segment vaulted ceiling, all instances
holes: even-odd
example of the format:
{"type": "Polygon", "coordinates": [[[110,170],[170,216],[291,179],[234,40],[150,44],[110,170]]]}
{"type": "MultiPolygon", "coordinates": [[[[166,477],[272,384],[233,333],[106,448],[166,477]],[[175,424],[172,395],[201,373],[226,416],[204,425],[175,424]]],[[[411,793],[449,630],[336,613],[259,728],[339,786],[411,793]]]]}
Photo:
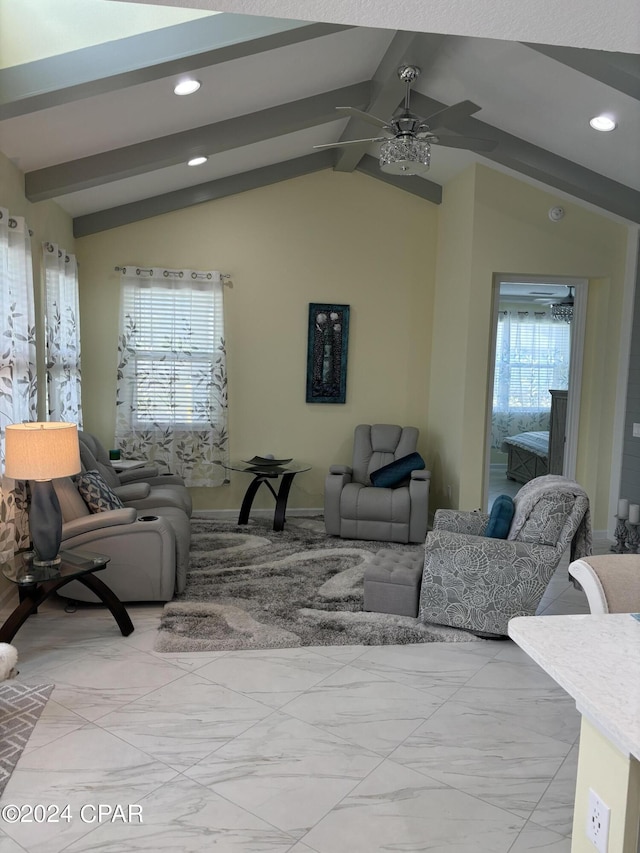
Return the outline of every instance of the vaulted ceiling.
{"type": "Polygon", "coordinates": [[[80,236],[330,167],[346,174],[356,169],[439,204],[446,182],[475,160],[516,174],[632,222],[640,222],[640,56],[593,49],[441,33],[414,32],[223,13],[0,69],[0,150],[25,173],[25,192],[30,201],[54,199],[74,217],[74,231],[80,236]],[[404,89],[396,74],[399,64],[417,64],[423,70],[412,91],[411,108],[423,117],[462,100],[472,100],[480,110],[445,127],[447,134],[489,138],[498,142],[493,151],[481,153],[433,146],[431,169],[425,176],[395,177],[379,171],[376,143],[317,151],[313,145],[378,135],[372,126],[337,113],[336,106],[353,106],[387,120],[403,101],[404,89]],[[608,134],[590,129],[589,118],[604,113],[613,116],[619,126],[608,134]],[[189,75],[203,84],[196,94],[179,97],[173,93],[174,84],[189,75]],[[187,160],[199,154],[208,158],[204,165],[188,167],[187,160]]]}

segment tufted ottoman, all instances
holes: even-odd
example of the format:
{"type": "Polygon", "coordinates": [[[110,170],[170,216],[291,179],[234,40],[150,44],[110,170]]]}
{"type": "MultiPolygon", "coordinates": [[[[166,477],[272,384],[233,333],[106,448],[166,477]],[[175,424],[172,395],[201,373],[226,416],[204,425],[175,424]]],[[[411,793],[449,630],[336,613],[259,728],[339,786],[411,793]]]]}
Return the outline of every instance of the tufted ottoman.
{"type": "Polygon", "coordinates": [[[409,551],[386,549],[374,554],[364,573],[364,610],[414,617],[418,615],[418,602],[424,562],[424,550],[420,549],[409,551]]]}

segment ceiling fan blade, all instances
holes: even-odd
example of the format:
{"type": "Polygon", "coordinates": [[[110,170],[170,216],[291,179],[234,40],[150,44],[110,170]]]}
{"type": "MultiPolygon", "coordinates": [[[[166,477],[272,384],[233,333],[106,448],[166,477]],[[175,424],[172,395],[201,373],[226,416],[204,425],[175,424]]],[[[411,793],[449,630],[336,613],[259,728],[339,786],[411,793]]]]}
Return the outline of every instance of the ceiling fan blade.
{"type": "Polygon", "coordinates": [[[351,107],[336,107],[336,109],[355,118],[357,118],[381,128],[389,127],[387,122],[373,115],[351,107]]]}
{"type": "Polygon", "coordinates": [[[421,120],[424,124],[428,125],[431,130],[451,124],[459,120],[467,117],[479,111],[482,108],[469,100],[465,100],[449,107],[444,108],[421,120]]]}
{"type": "Polygon", "coordinates": [[[340,142],[325,144],[314,145],[313,149],[324,149],[348,146],[350,145],[367,144],[386,140],[389,137],[377,137],[377,138],[350,140],[340,142]]]}
{"type": "Polygon", "coordinates": [[[433,140],[434,144],[442,145],[444,147],[463,149],[468,149],[474,151],[490,151],[495,149],[498,143],[494,140],[466,137],[443,136],[437,135],[437,141],[433,140]]]}

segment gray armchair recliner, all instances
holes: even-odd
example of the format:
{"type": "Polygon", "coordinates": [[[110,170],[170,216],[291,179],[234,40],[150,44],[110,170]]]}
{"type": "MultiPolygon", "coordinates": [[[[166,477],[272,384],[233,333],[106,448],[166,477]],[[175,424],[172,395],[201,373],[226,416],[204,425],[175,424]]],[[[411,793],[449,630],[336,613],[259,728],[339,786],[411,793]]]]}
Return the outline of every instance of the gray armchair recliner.
{"type": "MultiPolygon", "coordinates": [[[[184,591],[189,561],[190,521],[183,510],[170,506],[156,506],[151,509],[137,510],[133,506],[91,514],[71,478],[61,478],[53,481],[63,517],[61,550],[78,549],[94,552],[108,556],[110,560],[100,577],[122,601],[170,601],[175,593],[184,591]]],[[[74,581],[57,591],[60,596],[81,601],[98,602],[97,597],[81,583],[74,581]]]]}
{"type": "Polygon", "coordinates": [[[485,513],[438,509],[434,515],[434,529],[428,534],[425,545],[425,560],[420,592],[418,621],[449,626],[488,636],[506,636],[509,618],[535,614],[546,588],[566,549],[571,547],[571,560],[591,554],[591,537],[589,499],[578,483],[557,475],[547,475],[528,481],[514,497],[515,513],[506,539],[495,539],[484,535],[490,516],[485,513]]]}
{"type": "Polygon", "coordinates": [[[110,466],[110,470],[115,473],[121,485],[141,481],[147,482],[151,485],[164,485],[171,484],[185,486],[184,478],[161,469],[157,463],[146,461],[142,467],[117,472],[111,462],[108,451],[95,435],[78,429],[78,436],[82,450],[83,445],[89,450],[95,459],[101,464],[110,466]]]}
{"type": "Polygon", "coordinates": [[[181,509],[190,517],[192,512],[192,502],[191,495],[180,476],[169,474],[161,474],[157,466],[151,465],[118,474],[110,462],[108,452],[98,440],[90,434],[78,431],[81,463],[84,471],[97,470],[108,485],[127,506],[142,510],[151,510],[158,506],[171,506],[181,509]]]}
{"type": "Polygon", "coordinates": [[[419,543],[424,541],[427,532],[430,471],[413,469],[407,476],[405,482],[394,488],[375,487],[372,482],[371,474],[381,468],[415,452],[419,433],[418,428],[387,424],[362,424],[355,427],[352,466],[332,465],[325,481],[324,514],[326,533],[344,538],[407,543],[419,543]]]}

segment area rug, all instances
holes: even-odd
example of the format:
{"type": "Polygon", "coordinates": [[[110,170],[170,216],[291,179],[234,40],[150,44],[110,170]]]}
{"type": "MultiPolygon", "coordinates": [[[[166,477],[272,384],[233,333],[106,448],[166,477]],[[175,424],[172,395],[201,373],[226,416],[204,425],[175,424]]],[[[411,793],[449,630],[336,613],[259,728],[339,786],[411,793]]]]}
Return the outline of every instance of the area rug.
{"type": "Polygon", "coordinates": [[[53,684],[28,685],[13,679],[0,684],[0,796],[1,796],[39,718],[53,689],[53,684]]]}
{"type": "Polygon", "coordinates": [[[154,650],[164,653],[334,645],[373,645],[480,641],[473,634],[451,628],[419,624],[415,618],[362,611],[364,570],[373,554],[382,549],[422,550],[421,544],[416,546],[342,539],[325,535],[322,517],[289,519],[283,532],[274,532],[269,520],[257,518],[244,527],[230,521],[193,518],[189,573],[185,592],[165,606],[154,650]]]}

